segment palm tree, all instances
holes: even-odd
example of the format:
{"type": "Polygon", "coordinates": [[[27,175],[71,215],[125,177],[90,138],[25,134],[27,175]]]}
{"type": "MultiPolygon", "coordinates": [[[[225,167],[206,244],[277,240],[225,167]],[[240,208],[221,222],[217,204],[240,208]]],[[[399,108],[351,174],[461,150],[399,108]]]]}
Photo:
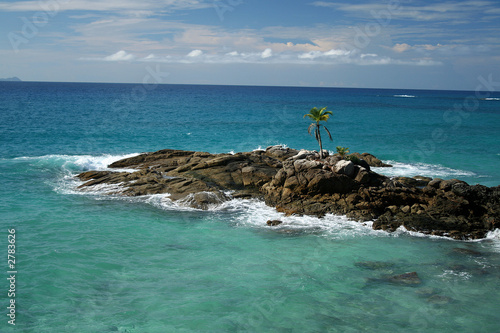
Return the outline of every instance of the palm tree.
{"type": "Polygon", "coordinates": [[[320,131],[320,127],[323,126],[327,133],[331,141],[333,141],[332,137],[329,131],[325,126],[320,124],[320,121],[327,121],[332,113],[331,111],[326,111],[327,107],[325,107],[319,110],[315,107],[310,110],[310,112],[304,115],[304,118],[308,117],[313,121],[308,128],[308,132],[311,136],[311,130],[314,128],[315,137],[319,144],[320,148],[320,159],[323,159],[322,144],[321,136],[320,131]]]}
{"type": "Polygon", "coordinates": [[[345,147],[337,146],[336,149],[338,153],[342,159],[346,159],[347,154],[351,151],[349,151],[349,148],[345,147]]]}

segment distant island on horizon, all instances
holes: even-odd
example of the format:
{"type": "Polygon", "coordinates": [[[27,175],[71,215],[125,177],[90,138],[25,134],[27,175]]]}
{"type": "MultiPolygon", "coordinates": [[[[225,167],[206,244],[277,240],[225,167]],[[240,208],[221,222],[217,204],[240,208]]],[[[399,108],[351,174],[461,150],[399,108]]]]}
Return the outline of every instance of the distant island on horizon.
{"type": "Polygon", "coordinates": [[[11,77],[9,78],[0,78],[0,81],[16,81],[18,82],[23,81],[17,77],[11,77]]]}

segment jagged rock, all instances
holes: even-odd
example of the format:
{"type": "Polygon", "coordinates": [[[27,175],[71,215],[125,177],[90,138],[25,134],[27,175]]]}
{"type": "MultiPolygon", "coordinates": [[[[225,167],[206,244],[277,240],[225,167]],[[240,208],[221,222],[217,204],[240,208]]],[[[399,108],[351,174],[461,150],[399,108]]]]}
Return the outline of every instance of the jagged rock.
{"type": "Polygon", "coordinates": [[[359,167],[356,175],[355,180],[361,184],[368,184],[370,181],[370,175],[369,171],[362,167],[359,167]]]}
{"type": "Polygon", "coordinates": [[[261,167],[249,166],[241,169],[243,184],[246,187],[251,186],[259,188],[264,184],[270,182],[275,174],[276,174],[276,170],[266,167],[261,167]]]}
{"type": "Polygon", "coordinates": [[[440,187],[440,185],[443,180],[439,178],[436,178],[432,180],[426,185],[429,187],[436,188],[434,189],[439,189],[440,187]]]}
{"type": "Polygon", "coordinates": [[[459,179],[453,179],[449,180],[445,180],[440,182],[439,189],[443,190],[444,191],[450,191],[453,187],[455,185],[461,184],[468,185],[466,182],[458,180],[459,179]]]}
{"type": "Polygon", "coordinates": [[[269,220],[265,223],[269,226],[276,226],[282,224],[283,222],[279,220],[269,220]]]}
{"type": "Polygon", "coordinates": [[[314,158],[319,158],[319,154],[315,151],[301,149],[296,155],[295,155],[289,158],[291,159],[294,160],[300,160],[305,159],[311,156],[314,158]]]}
{"type": "Polygon", "coordinates": [[[335,164],[343,159],[337,154],[337,155],[330,156],[326,158],[325,159],[325,163],[328,165],[333,166],[337,165],[335,164]]]}
{"type": "Polygon", "coordinates": [[[298,152],[297,150],[284,147],[280,145],[275,145],[277,146],[271,146],[266,149],[265,153],[267,156],[282,160],[289,158],[296,155],[298,152]]]}
{"type": "Polygon", "coordinates": [[[83,181],[87,181],[91,179],[92,179],[96,180],[109,175],[112,172],[108,171],[88,171],[86,172],[81,173],[77,176],[83,181]]]}
{"type": "Polygon", "coordinates": [[[427,177],[417,176],[411,178],[409,177],[396,177],[392,179],[406,186],[411,187],[423,187],[427,186],[432,179],[427,177]]]}
{"type": "Polygon", "coordinates": [[[392,167],[392,165],[386,164],[374,156],[368,153],[364,153],[360,154],[355,152],[348,155],[349,156],[356,156],[358,159],[366,161],[370,166],[375,167],[392,167]]]}
{"type": "Polygon", "coordinates": [[[293,164],[295,172],[299,173],[312,169],[319,168],[323,167],[322,166],[321,162],[308,160],[302,159],[298,159],[300,160],[295,160],[293,164]]]}
{"type": "Polygon", "coordinates": [[[365,168],[367,171],[371,171],[370,165],[363,159],[358,159],[356,163],[361,167],[365,168]]]}

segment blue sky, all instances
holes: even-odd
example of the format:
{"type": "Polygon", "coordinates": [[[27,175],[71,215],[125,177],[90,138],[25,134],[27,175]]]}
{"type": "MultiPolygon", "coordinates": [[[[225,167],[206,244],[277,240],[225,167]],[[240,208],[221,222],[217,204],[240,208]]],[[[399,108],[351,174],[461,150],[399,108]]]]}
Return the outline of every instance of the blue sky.
{"type": "MultiPolygon", "coordinates": [[[[28,81],[59,81],[157,83],[271,85],[474,90],[484,78],[495,83],[500,81],[500,2],[483,0],[437,2],[425,0],[353,1],[203,0],[109,0],[105,1],[73,0],[9,1],[0,1],[0,77],[16,76],[28,81]]],[[[499,91],[500,84],[491,84],[499,91]]]]}

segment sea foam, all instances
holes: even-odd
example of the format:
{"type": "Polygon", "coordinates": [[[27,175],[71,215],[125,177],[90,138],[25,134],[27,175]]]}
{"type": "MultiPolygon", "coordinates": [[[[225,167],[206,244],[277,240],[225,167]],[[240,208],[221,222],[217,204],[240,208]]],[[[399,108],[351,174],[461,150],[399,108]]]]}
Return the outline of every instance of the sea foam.
{"type": "MultiPolygon", "coordinates": [[[[81,172],[91,170],[99,170],[97,171],[109,170],[108,165],[119,160],[132,157],[139,155],[139,153],[131,153],[133,154],[115,155],[109,155],[109,154],[97,156],[87,155],[49,155],[30,157],[18,157],[13,160],[25,160],[37,165],[44,166],[59,167],[72,172],[81,172]]],[[[134,169],[111,169],[115,171],[132,170],[134,169]]]]}
{"type": "Polygon", "coordinates": [[[463,176],[477,176],[474,172],[463,170],[449,168],[441,165],[421,163],[402,163],[394,161],[383,161],[386,163],[393,165],[393,167],[373,167],[372,170],[376,172],[390,177],[397,176],[413,177],[418,175],[420,176],[446,178],[451,178],[463,176]]]}

